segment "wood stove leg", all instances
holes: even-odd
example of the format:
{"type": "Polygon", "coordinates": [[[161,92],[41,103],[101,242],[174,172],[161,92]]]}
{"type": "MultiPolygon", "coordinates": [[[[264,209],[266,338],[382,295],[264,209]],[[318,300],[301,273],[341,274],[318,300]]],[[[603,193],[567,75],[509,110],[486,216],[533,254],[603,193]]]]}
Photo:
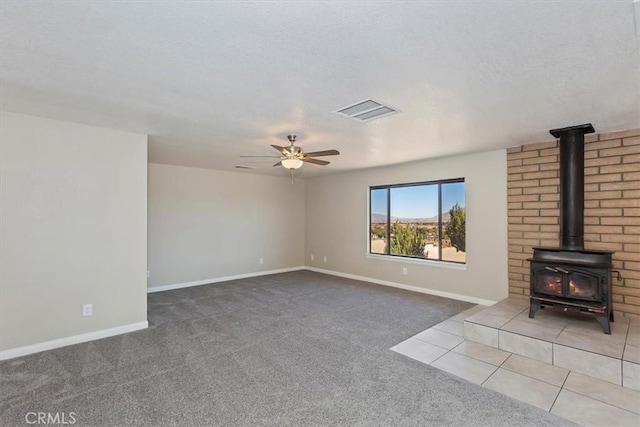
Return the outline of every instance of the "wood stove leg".
{"type": "Polygon", "coordinates": [[[606,316],[596,316],[596,319],[601,326],[604,331],[605,334],[611,335],[610,321],[609,316],[604,315],[606,316]]]}
{"type": "Polygon", "coordinates": [[[534,318],[535,314],[541,307],[541,306],[540,302],[532,300],[530,302],[529,318],[534,318]]]}

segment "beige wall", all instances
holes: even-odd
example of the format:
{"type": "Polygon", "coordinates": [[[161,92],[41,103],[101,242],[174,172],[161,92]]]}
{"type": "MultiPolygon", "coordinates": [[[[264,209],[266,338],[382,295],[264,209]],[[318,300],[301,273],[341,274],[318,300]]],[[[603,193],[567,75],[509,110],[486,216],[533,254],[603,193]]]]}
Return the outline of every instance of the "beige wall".
{"type": "Polygon", "coordinates": [[[370,169],[307,180],[306,209],[306,265],[312,267],[432,290],[485,300],[497,301],[508,296],[507,272],[507,213],[506,190],[506,150],[433,160],[421,161],[401,165],[370,169]],[[467,246],[467,266],[463,269],[419,261],[409,262],[400,262],[367,257],[368,221],[368,186],[443,179],[460,177],[466,178],[467,246]],[[408,275],[402,275],[402,267],[407,267],[408,275]]]}
{"type": "Polygon", "coordinates": [[[290,178],[272,177],[213,170],[155,164],[149,164],[149,243],[148,262],[151,275],[148,281],[150,288],[173,285],[265,271],[304,266],[304,198],[305,182],[297,179],[292,186],[290,178]],[[258,263],[261,257],[265,264],[258,263]]]}
{"type": "Polygon", "coordinates": [[[0,351],[146,321],[146,236],[147,136],[12,113],[2,113],[0,127],[1,228],[0,249],[0,351]],[[82,305],[93,303],[93,316],[82,317],[82,305]]]}

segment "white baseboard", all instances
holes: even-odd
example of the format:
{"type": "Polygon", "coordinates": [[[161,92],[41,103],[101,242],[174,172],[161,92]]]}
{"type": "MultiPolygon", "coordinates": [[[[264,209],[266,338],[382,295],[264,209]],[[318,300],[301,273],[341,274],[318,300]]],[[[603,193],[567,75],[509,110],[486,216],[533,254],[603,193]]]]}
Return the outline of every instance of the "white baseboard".
{"type": "Polygon", "coordinates": [[[494,305],[497,301],[488,300],[464,295],[430,289],[394,282],[377,279],[334,271],[311,267],[306,267],[307,270],[356,280],[370,282],[376,284],[398,288],[411,291],[443,297],[488,306],[494,305]]]}
{"type": "Polygon", "coordinates": [[[86,342],[109,337],[139,330],[144,329],[148,327],[148,321],[144,321],[107,329],[67,337],[53,340],[31,345],[0,351],[0,361],[10,359],[44,351],[67,346],[86,342]]]}
{"type": "Polygon", "coordinates": [[[304,270],[305,266],[299,266],[295,267],[249,273],[215,278],[214,278],[182,283],[159,286],[151,287],[147,289],[147,293],[151,293],[178,289],[209,284],[241,279],[261,276],[282,273],[304,270]]]}
{"type": "Polygon", "coordinates": [[[147,292],[151,293],[203,285],[253,277],[303,270],[307,270],[340,277],[369,282],[376,284],[398,288],[406,290],[448,298],[488,306],[494,305],[497,301],[488,300],[459,294],[435,290],[394,282],[350,274],[329,270],[306,266],[300,266],[296,267],[264,271],[244,274],[214,278],[182,283],[154,287],[148,288],[147,292]]]}

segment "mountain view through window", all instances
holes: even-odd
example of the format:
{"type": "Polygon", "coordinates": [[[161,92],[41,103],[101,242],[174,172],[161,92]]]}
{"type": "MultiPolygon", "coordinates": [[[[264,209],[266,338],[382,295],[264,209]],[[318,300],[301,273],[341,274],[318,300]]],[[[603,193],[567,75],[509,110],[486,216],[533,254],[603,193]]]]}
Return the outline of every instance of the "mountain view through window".
{"type": "Polygon", "coordinates": [[[370,253],[375,254],[461,263],[466,263],[466,230],[465,185],[464,179],[370,187],[370,253]]]}

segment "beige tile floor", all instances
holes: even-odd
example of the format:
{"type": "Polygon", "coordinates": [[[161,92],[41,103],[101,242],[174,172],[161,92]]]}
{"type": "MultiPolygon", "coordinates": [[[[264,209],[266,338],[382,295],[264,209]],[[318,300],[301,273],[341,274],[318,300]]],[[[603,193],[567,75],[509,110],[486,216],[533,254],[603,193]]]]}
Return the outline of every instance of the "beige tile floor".
{"type": "Polygon", "coordinates": [[[513,353],[564,368],[640,391],[640,322],[618,317],[611,325],[612,335],[605,335],[600,326],[594,318],[580,314],[566,313],[551,309],[539,310],[533,319],[528,318],[529,302],[527,298],[509,298],[489,307],[473,313],[464,320],[464,338],[513,353]]]}
{"type": "MultiPolygon", "coordinates": [[[[613,425],[618,426],[640,426],[640,392],[560,366],[556,366],[499,348],[498,337],[502,332],[525,338],[535,338],[531,335],[557,338],[566,332],[565,337],[571,337],[575,334],[584,334],[584,329],[598,330],[589,325],[581,325],[577,322],[571,323],[572,328],[567,331],[567,319],[544,316],[541,320],[555,332],[545,332],[538,324],[528,328],[512,321],[527,323],[528,317],[522,319],[521,303],[497,303],[491,312],[485,313],[486,307],[477,306],[430,328],[394,346],[391,350],[498,392],[540,408],[582,425],[589,426],[613,425]],[[464,321],[489,322],[497,328],[506,327],[519,333],[496,329],[495,346],[490,346],[465,339],[466,323],[483,328],[488,325],[464,321]]],[[[606,346],[611,345],[613,349],[607,348],[607,352],[623,355],[632,346],[640,347],[639,337],[640,329],[634,324],[616,322],[615,331],[610,338],[596,338],[606,346]],[[623,329],[627,344],[618,345],[623,329]]],[[[577,339],[570,344],[588,347],[594,344],[577,339]]],[[[540,349],[534,346],[533,355],[542,354],[540,349]]],[[[638,360],[635,352],[628,360],[638,360]]],[[[566,349],[584,351],[567,345],[566,349]]],[[[493,337],[486,333],[486,339],[491,342],[493,337]]],[[[591,353],[603,357],[608,357],[601,354],[591,353]]],[[[554,340],[549,345],[556,345],[554,340]]]]}

